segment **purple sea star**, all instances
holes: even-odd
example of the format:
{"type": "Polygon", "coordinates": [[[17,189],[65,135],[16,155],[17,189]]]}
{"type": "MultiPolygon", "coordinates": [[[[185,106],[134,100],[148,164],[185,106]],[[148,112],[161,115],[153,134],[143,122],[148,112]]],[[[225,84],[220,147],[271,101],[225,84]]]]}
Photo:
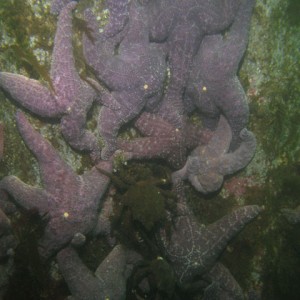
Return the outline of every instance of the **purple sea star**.
{"type": "Polygon", "coordinates": [[[253,157],[256,149],[256,140],[252,132],[248,131],[245,127],[241,132],[240,137],[242,141],[239,147],[233,152],[228,152],[232,136],[230,127],[225,118],[221,116],[218,126],[213,136],[210,140],[207,145],[197,147],[188,158],[186,164],[182,169],[177,171],[172,174],[172,178],[174,183],[180,180],[188,179],[197,190],[203,193],[208,193],[216,191],[221,187],[225,176],[236,172],[247,166],[253,157]]]}
{"type": "Polygon", "coordinates": [[[97,269],[94,275],[83,263],[76,252],[72,247],[68,247],[60,251],[57,256],[58,265],[66,281],[74,299],[86,299],[90,300],[109,299],[114,299],[118,300],[125,299],[126,293],[126,283],[127,279],[130,275],[133,268],[137,261],[141,260],[141,256],[132,250],[129,250],[118,244],[103,261],[97,269]]]}
{"type": "MultiPolygon", "coordinates": [[[[75,65],[72,48],[72,10],[76,8],[77,2],[72,1],[63,8],[60,13],[55,38],[50,75],[54,91],[40,84],[37,80],[30,79],[24,76],[16,74],[0,72],[0,86],[12,96],[12,98],[30,111],[42,117],[61,118],[61,130],[64,137],[71,146],[78,150],[82,150],[90,152],[93,159],[96,160],[100,157],[100,147],[95,137],[90,132],[85,129],[86,121],[86,115],[90,108],[94,100],[100,100],[96,93],[100,90],[105,93],[93,79],[87,79],[87,81],[92,82],[93,87],[79,77],[75,65]],[[96,86],[99,88],[97,92],[92,88],[96,86]]],[[[108,105],[113,106],[116,104],[111,101],[108,105]]]]}
{"type": "Polygon", "coordinates": [[[120,139],[118,141],[118,148],[125,151],[127,159],[145,159],[160,158],[164,159],[175,169],[181,168],[186,161],[188,151],[191,150],[197,146],[205,144],[209,141],[210,133],[208,130],[202,130],[199,126],[186,122],[184,127],[180,129],[176,128],[158,115],[145,112],[143,112],[135,123],[135,126],[144,137],[134,139],[129,141],[120,139]]]}
{"type": "Polygon", "coordinates": [[[166,258],[171,264],[180,283],[184,284],[193,280],[197,277],[209,272],[224,249],[230,240],[242,230],[244,226],[252,220],[261,212],[263,208],[256,205],[246,206],[239,208],[215,222],[207,226],[198,223],[194,215],[187,206],[185,197],[180,197],[178,203],[178,214],[173,219],[174,226],[169,234],[166,229],[162,229],[157,236],[160,247],[166,258]]]}
{"type": "Polygon", "coordinates": [[[193,61],[193,65],[186,93],[186,101],[192,101],[195,106],[199,108],[205,126],[213,130],[216,128],[219,117],[221,113],[225,115],[231,127],[233,136],[231,149],[236,149],[241,141],[239,135],[241,130],[247,125],[248,119],[248,106],[246,96],[244,91],[237,76],[237,72],[239,65],[247,46],[251,15],[256,0],[245,0],[240,7],[236,17],[228,32],[223,37],[221,34],[215,35],[208,35],[204,37],[199,50],[193,61]]]}
{"type": "Polygon", "coordinates": [[[204,35],[221,32],[227,28],[233,20],[236,12],[240,4],[241,0],[215,0],[211,1],[203,0],[163,0],[165,1],[158,0],[156,1],[149,1],[149,13],[151,20],[150,35],[152,41],[159,42],[165,42],[166,46],[165,48],[168,55],[170,70],[170,81],[168,85],[167,90],[158,112],[164,118],[169,121],[175,126],[179,128],[182,126],[182,117],[184,110],[182,99],[183,95],[188,79],[189,71],[192,65],[192,60],[198,49],[204,35]]]}
{"type": "MultiPolygon", "coordinates": [[[[135,0],[130,3],[130,18],[128,26],[128,30],[118,49],[118,54],[115,55],[105,49],[106,44],[103,44],[103,37],[96,35],[95,43],[86,36],[84,42],[85,56],[88,64],[93,68],[98,79],[106,84],[111,91],[111,96],[120,105],[120,109],[114,110],[108,107],[102,107],[99,118],[99,131],[105,142],[105,146],[102,152],[102,158],[106,159],[111,156],[117,148],[116,141],[117,135],[120,127],[138,115],[145,106],[152,106],[160,100],[162,92],[166,68],[165,56],[159,48],[149,42],[149,30],[148,15],[145,6],[135,0]]],[[[86,14],[86,18],[95,35],[97,32],[91,14],[86,14]]]]}
{"type": "MultiPolygon", "coordinates": [[[[25,117],[23,113],[19,112],[16,115],[18,128],[26,144],[36,157],[38,161],[43,184],[43,188],[27,185],[15,176],[8,176],[3,178],[0,182],[0,190],[5,190],[12,196],[17,204],[27,209],[37,208],[41,216],[46,215],[49,219],[42,237],[39,244],[39,250],[42,256],[46,257],[50,256],[69,242],[70,242],[76,233],[87,234],[93,229],[97,221],[97,211],[100,204],[100,200],[106,189],[110,180],[94,167],[90,170],[79,176],[61,159],[51,144],[47,141],[36,131],[32,127],[25,117]]],[[[102,161],[97,166],[109,172],[113,171],[111,161],[102,161]]]]}

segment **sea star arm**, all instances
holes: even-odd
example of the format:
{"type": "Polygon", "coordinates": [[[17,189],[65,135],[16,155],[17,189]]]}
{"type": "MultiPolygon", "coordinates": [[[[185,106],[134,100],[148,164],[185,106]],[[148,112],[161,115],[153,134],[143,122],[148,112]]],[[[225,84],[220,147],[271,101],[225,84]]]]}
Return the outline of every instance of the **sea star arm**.
{"type": "Polygon", "coordinates": [[[60,251],[57,256],[57,261],[60,269],[65,279],[72,294],[75,299],[87,299],[91,300],[106,299],[124,299],[126,292],[126,280],[130,275],[134,265],[141,257],[134,251],[125,249],[122,245],[116,245],[113,249],[101,263],[94,274],[86,267],[79,257],[76,251],[72,248],[68,247],[60,251]]]}
{"type": "Polygon", "coordinates": [[[51,7],[50,9],[52,14],[59,14],[63,7],[72,0],[52,0],[51,3],[51,7]]]}
{"type": "Polygon", "coordinates": [[[98,79],[100,78],[102,82],[104,82],[107,87],[111,89],[112,82],[107,80],[105,82],[103,79],[104,74],[110,69],[109,66],[111,64],[120,64],[120,60],[116,58],[114,54],[116,45],[118,41],[117,37],[111,38],[106,38],[103,34],[99,33],[99,30],[96,18],[91,11],[92,10],[87,9],[84,13],[84,17],[86,22],[87,22],[88,32],[85,32],[83,36],[83,53],[86,61],[88,65],[93,71],[98,79]]]}
{"type": "Polygon", "coordinates": [[[3,178],[0,182],[0,189],[7,191],[14,199],[20,206],[30,210],[31,209],[38,209],[41,215],[42,215],[48,212],[49,208],[47,201],[44,200],[48,198],[46,192],[42,189],[37,187],[33,187],[25,183],[18,178],[14,176],[8,176],[3,178]]]}
{"type": "Polygon", "coordinates": [[[56,258],[60,269],[63,275],[74,298],[75,299],[87,299],[92,300],[105,299],[105,295],[103,293],[103,289],[101,283],[97,277],[86,267],[79,257],[75,249],[71,247],[67,247],[59,252],[56,258]]]}
{"type": "Polygon", "coordinates": [[[41,136],[41,134],[34,130],[31,125],[28,121],[23,113],[19,111],[16,115],[18,129],[28,147],[36,157],[39,163],[42,180],[48,191],[55,191],[57,188],[57,182],[68,184],[72,182],[76,182],[75,175],[73,171],[61,158],[53,146],[41,136]]]}
{"type": "MultiPolygon", "coordinates": [[[[84,12],[84,18],[87,24],[88,32],[83,33],[83,53],[86,61],[88,65],[92,67],[92,69],[96,71],[98,69],[97,65],[99,60],[98,54],[99,56],[99,51],[104,51],[100,48],[105,46],[100,42],[103,42],[103,38],[99,32],[99,26],[98,26],[96,18],[90,9],[86,9],[84,12]]],[[[109,50],[113,51],[113,48],[109,50]]]]}
{"type": "Polygon", "coordinates": [[[252,159],[255,153],[256,147],[256,140],[254,134],[250,131],[245,128],[240,132],[241,143],[238,149],[233,152],[228,153],[223,155],[220,159],[219,165],[217,166],[218,170],[218,173],[224,176],[227,175],[232,174],[242,169],[248,165],[252,159]]]}
{"type": "Polygon", "coordinates": [[[63,136],[70,146],[79,151],[87,151],[94,162],[98,161],[100,158],[101,148],[94,134],[90,131],[86,129],[87,114],[91,106],[87,101],[84,105],[80,102],[76,102],[70,109],[69,113],[63,116],[60,123],[61,129],[63,136]]]}
{"type": "Polygon", "coordinates": [[[105,88],[97,81],[91,78],[86,78],[86,81],[94,88],[97,93],[98,97],[96,97],[95,101],[96,101],[100,104],[109,108],[113,110],[117,110],[121,108],[120,105],[113,96],[111,92],[110,92],[105,88]]]}
{"type": "MultiPolygon", "coordinates": [[[[72,15],[71,13],[75,8],[78,2],[74,1],[70,1],[62,10],[59,16],[57,26],[54,43],[54,47],[52,55],[52,60],[50,74],[55,93],[60,105],[66,110],[74,103],[75,99],[84,95],[80,95],[81,90],[85,87],[86,83],[81,80],[75,66],[75,62],[73,54],[72,37],[72,15]]],[[[93,90],[91,86],[89,90],[93,90]]],[[[88,101],[89,99],[84,100],[88,101]]]]}
{"type": "Polygon", "coordinates": [[[170,42],[169,49],[170,78],[166,93],[159,107],[158,114],[163,118],[169,121],[173,125],[178,128],[183,127],[183,117],[184,109],[182,100],[184,88],[187,84],[189,69],[191,65],[193,53],[197,47],[197,44],[200,44],[201,37],[199,36],[201,31],[196,24],[192,24],[187,31],[187,26],[181,24],[174,28],[173,27],[172,41],[170,42]]]}
{"type": "Polygon", "coordinates": [[[51,93],[48,88],[39,83],[39,81],[25,77],[26,76],[10,73],[4,72],[0,72],[0,87],[9,93],[13,99],[32,112],[38,115],[49,117],[59,117],[64,111],[58,104],[54,93],[51,93]]]}
{"type": "Polygon", "coordinates": [[[123,30],[128,21],[129,15],[129,5],[130,5],[128,0],[106,0],[106,3],[110,13],[109,18],[109,22],[105,27],[104,32],[103,32],[105,37],[112,37],[114,36],[123,30]]]}
{"type": "Polygon", "coordinates": [[[147,136],[156,137],[154,136],[161,137],[169,137],[171,132],[174,130],[174,127],[169,123],[165,120],[156,114],[146,113],[148,112],[143,112],[139,117],[135,123],[135,127],[140,131],[142,135],[147,136]]]}
{"type": "MultiPolygon", "coordinates": [[[[214,156],[216,157],[220,156],[228,151],[232,137],[232,132],[228,122],[225,117],[221,115],[219,121],[218,125],[212,137],[209,141],[206,147],[205,154],[206,156],[207,154],[207,160],[209,156],[210,157],[214,156]]],[[[194,150],[200,155],[201,151],[194,150]]]]}
{"type": "MultiPolygon", "coordinates": [[[[98,129],[105,142],[105,146],[102,150],[101,155],[102,159],[108,159],[117,149],[117,137],[120,127],[125,124],[133,118],[133,115],[136,115],[137,111],[136,112],[137,106],[133,111],[130,107],[126,107],[126,106],[119,110],[112,110],[106,107],[102,107],[99,115],[98,124],[98,129]]],[[[117,99],[122,96],[123,100],[128,100],[129,101],[132,94],[128,95],[128,93],[119,93],[117,99]]]]}
{"type": "Polygon", "coordinates": [[[209,272],[204,277],[204,279],[212,283],[204,290],[203,300],[215,299],[224,299],[241,300],[245,299],[241,288],[238,283],[227,268],[218,261],[209,272]]]}
{"type": "Polygon", "coordinates": [[[202,60],[202,69],[198,70],[201,72],[205,72],[204,77],[211,80],[220,79],[228,79],[236,76],[240,62],[243,56],[247,46],[249,34],[250,23],[253,7],[255,4],[255,0],[244,0],[239,8],[235,18],[227,33],[222,36],[221,34],[213,35],[209,35],[204,38],[201,45],[199,55],[196,60],[199,62],[202,60]],[[199,60],[199,59],[202,55],[202,59],[199,60]]]}
{"type": "Polygon", "coordinates": [[[205,247],[207,251],[203,251],[202,261],[204,257],[207,265],[211,265],[217,259],[224,249],[230,240],[242,230],[244,226],[257,217],[259,213],[263,211],[263,207],[256,205],[247,205],[249,206],[244,206],[237,209],[213,223],[209,225],[204,229],[200,231],[202,235],[199,235],[200,241],[208,241],[205,247]]]}
{"type": "Polygon", "coordinates": [[[233,23],[231,26],[229,31],[224,40],[224,44],[222,48],[224,49],[224,53],[228,53],[230,57],[228,58],[231,63],[227,66],[236,74],[240,62],[245,52],[248,43],[250,24],[253,9],[255,5],[256,0],[244,0],[241,4],[238,11],[233,23]]]}
{"type": "Polygon", "coordinates": [[[247,97],[243,88],[238,78],[236,76],[228,81],[222,88],[222,100],[220,97],[220,101],[219,105],[221,106],[222,112],[225,116],[231,129],[232,137],[230,146],[230,150],[235,151],[242,141],[239,135],[242,129],[246,127],[248,122],[249,116],[249,109],[248,104],[247,97]]]}

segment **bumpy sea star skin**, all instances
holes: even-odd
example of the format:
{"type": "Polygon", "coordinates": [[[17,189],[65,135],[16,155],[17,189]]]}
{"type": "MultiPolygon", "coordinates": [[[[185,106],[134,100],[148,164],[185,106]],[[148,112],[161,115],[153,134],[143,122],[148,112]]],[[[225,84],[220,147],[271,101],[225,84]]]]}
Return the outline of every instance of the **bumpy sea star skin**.
{"type": "Polygon", "coordinates": [[[256,140],[252,132],[248,131],[245,127],[241,132],[240,137],[242,141],[239,147],[233,152],[228,152],[230,146],[232,134],[231,133],[231,129],[225,118],[221,116],[218,126],[213,136],[210,140],[207,145],[197,147],[190,155],[184,167],[180,170],[173,173],[172,176],[173,182],[180,180],[188,179],[197,190],[203,193],[210,193],[218,190],[222,185],[225,175],[230,175],[242,169],[248,165],[254,156],[256,147],[256,140]]]}
{"type": "Polygon", "coordinates": [[[149,8],[151,20],[151,26],[150,30],[151,40],[158,42],[162,42],[166,41],[166,47],[169,59],[170,71],[171,75],[170,80],[165,97],[159,110],[160,115],[165,118],[178,128],[182,126],[182,117],[184,110],[182,100],[183,93],[187,83],[189,70],[190,70],[193,57],[196,54],[202,39],[205,34],[209,34],[221,32],[227,28],[233,20],[236,12],[240,4],[241,0],[215,0],[211,1],[203,0],[168,0],[164,1],[159,0],[155,1],[149,1],[149,8]]]}
{"type": "Polygon", "coordinates": [[[118,148],[124,151],[127,158],[130,159],[147,159],[160,158],[166,160],[173,169],[178,169],[182,167],[186,161],[188,151],[193,149],[199,145],[207,144],[211,135],[210,131],[201,129],[199,126],[186,122],[183,128],[180,129],[176,128],[158,115],[145,112],[143,112],[135,123],[135,126],[144,137],[134,139],[129,141],[120,139],[118,141],[118,148]]]}
{"type": "MultiPolygon", "coordinates": [[[[115,111],[108,107],[102,107],[99,118],[99,131],[105,142],[105,147],[102,151],[102,158],[106,159],[111,156],[116,149],[116,137],[121,126],[137,116],[146,105],[152,105],[160,100],[162,92],[166,68],[165,56],[159,48],[149,42],[149,27],[146,7],[133,0],[130,5],[130,17],[127,34],[121,43],[117,55],[107,52],[101,43],[94,43],[86,37],[84,41],[84,51],[88,64],[95,69],[96,76],[100,81],[105,83],[111,91],[111,95],[117,102],[121,108],[115,111]]],[[[97,31],[92,24],[91,15],[87,15],[87,20],[95,33],[97,31]]],[[[101,37],[96,39],[101,41],[101,37]]]]}
{"type": "Polygon", "coordinates": [[[51,2],[51,6],[50,10],[52,14],[59,14],[63,8],[64,7],[70,2],[72,1],[70,0],[52,0],[51,2]]]}
{"type": "Polygon", "coordinates": [[[256,217],[263,209],[256,205],[241,207],[217,221],[207,226],[198,223],[193,213],[187,208],[186,203],[182,203],[180,198],[178,206],[180,213],[173,219],[174,227],[171,233],[161,230],[158,239],[160,246],[166,257],[169,260],[180,283],[184,284],[193,280],[197,276],[203,275],[211,269],[229,241],[242,230],[244,226],[256,217]]]}
{"type": "Polygon", "coordinates": [[[109,11],[109,22],[105,27],[105,29],[103,33],[106,38],[109,37],[113,37],[123,30],[127,23],[128,23],[129,15],[129,0],[106,0],[106,6],[108,7],[109,11]]]}
{"type": "Polygon", "coordinates": [[[253,8],[255,4],[255,0],[245,0],[240,7],[234,22],[224,37],[220,34],[216,35],[209,35],[204,37],[199,50],[193,61],[193,66],[186,94],[186,101],[192,101],[199,109],[202,114],[204,125],[213,130],[217,125],[218,120],[221,113],[225,115],[231,127],[233,135],[232,144],[232,149],[236,148],[240,142],[239,133],[247,124],[248,120],[248,106],[246,96],[244,91],[237,76],[237,72],[239,65],[247,46],[251,16],[253,8]]]}
{"type": "Polygon", "coordinates": [[[77,2],[72,1],[63,8],[59,16],[52,57],[52,61],[50,75],[54,91],[45,87],[36,80],[30,79],[21,75],[13,74],[4,72],[0,73],[0,86],[10,94],[12,98],[30,111],[42,117],[61,118],[61,129],[64,137],[70,145],[76,149],[91,152],[92,158],[96,160],[100,155],[100,148],[96,139],[91,133],[85,129],[86,119],[86,115],[90,108],[94,100],[98,99],[97,93],[87,82],[82,80],[75,68],[75,65],[72,48],[72,10],[75,9],[77,2]]]}
{"type": "MultiPolygon", "coordinates": [[[[46,215],[49,219],[42,237],[39,244],[40,248],[39,250],[42,256],[46,257],[50,256],[69,242],[70,242],[76,233],[87,234],[93,229],[97,221],[97,209],[99,208],[100,200],[106,189],[110,180],[94,167],[80,176],[75,173],[60,157],[51,144],[47,141],[36,131],[32,127],[28,121],[22,113],[18,111],[17,116],[17,126],[26,144],[38,160],[42,180],[43,184],[43,188],[27,185],[18,178],[14,176],[7,176],[0,181],[0,189],[8,192],[19,205],[27,209],[37,208],[41,216],[46,215]]],[[[111,161],[102,161],[97,166],[109,172],[113,171],[111,161]]]]}
{"type": "Polygon", "coordinates": [[[208,281],[212,283],[204,290],[203,300],[211,300],[215,299],[215,300],[219,299],[226,300],[245,300],[243,292],[241,288],[235,279],[230,272],[224,265],[219,262],[217,262],[209,272],[204,277],[208,281]]]}
{"type": "Polygon", "coordinates": [[[85,299],[91,300],[108,299],[121,300],[126,298],[126,280],[130,275],[134,265],[137,261],[141,260],[140,255],[133,251],[126,249],[121,245],[117,245],[113,249],[110,254],[106,257],[97,269],[94,275],[83,263],[74,249],[70,247],[68,247],[60,251],[57,256],[58,265],[65,279],[72,294],[72,299],[80,300],[85,299]]]}

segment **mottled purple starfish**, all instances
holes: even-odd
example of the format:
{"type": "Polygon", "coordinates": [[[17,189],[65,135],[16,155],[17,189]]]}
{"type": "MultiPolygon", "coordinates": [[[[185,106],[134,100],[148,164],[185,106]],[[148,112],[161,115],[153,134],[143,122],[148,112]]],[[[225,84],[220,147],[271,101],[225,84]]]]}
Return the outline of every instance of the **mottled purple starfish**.
{"type": "MultiPolygon", "coordinates": [[[[49,89],[37,81],[21,75],[2,72],[0,74],[0,86],[12,96],[12,98],[30,111],[42,117],[61,118],[61,130],[64,137],[70,145],[76,149],[91,152],[91,156],[95,160],[100,157],[100,147],[97,140],[93,134],[85,129],[86,121],[86,116],[94,100],[100,100],[96,93],[100,90],[105,93],[103,89],[100,89],[98,84],[90,79],[86,79],[92,83],[93,87],[80,78],[75,66],[72,48],[72,10],[75,9],[77,2],[72,1],[63,8],[59,16],[55,38],[52,59],[50,75],[52,82],[53,90],[49,89]],[[96,92],[94,88],[96,85],[99,89],[96,92]]],[[[111,101],[107,104],[113,107],[115,103],[111,101]]]]}
{"type": "Polygon", "coordinates": [[[241,141],[239,135],[242,129],[246,127],[248,120],[248,106],[246,96],[244,91],[237,76],[238,68],[247,46],[251,16],[253,8],[255,4],[255,0],[245,0],[240,7],[236,17],[228,32],[223,37],[221,34],[205,36],[202,42],[199,50],[193,61],[193,65],[186,93],[186,101],[191,101],[200,111],[205,126],[212,130],[216,128],[219,117],[221,113],[226,117],[231,127],[233,136],[232,140],[231,149],[236,149],[241,141]]]}
{"type": "Polygon", "coordinates": [[[183,103],[182,99],[185,87],[187,86],[188,77],[192,64],[192,60],[198,49],[204,35],[209,34],[218,33],[226,29],[232,22],[240,4],[241,0],[214,0],[210,1],[204,0],[157,0],[155,1],[148,1],[148,9],[151,20],[150,35],[152,41],[159,42],[165,42],[169,61],[170,71],[170,81],[167,88],[166,94],[159,109],[159,114],[179,129],[182,125],[182,118],[184,111],[183,103]]]}
{"type": "Polygon", "coordinates": [[[174,226],[170,234],[167,229],[162,229],[157,236],[160,246],[166,258],[171,264],[178,279],[179,283],[184,284],[192,281],[210,271],[225,248],[230,240],[240,232],[246,224],[252,220],[261,212],[263,208],[256,205],[246,206],[239,208],[215,222],[207,226],[199,223],[187,205],[185,197],[180,197],[178,203],[178,213],[173,220],[174,226]]]}
{"type": "Polygon", "coordinates": [[[97,78],[106,85],[111,92],[111,97],[116,100],[120,107],[117,111],[107,107],[102,107],[99,118],[99,131],[105,142],[105,146],[102,152],[102,158],[106,159],[111,156],[117,148],[116,138],[120,127],[138,115],[145,106],[152,106],[160,100],[162,92],[166,68],[165,56],[156,45],[149,43],[149,29],[148,14],[144,5],[135,0],[130,2],[130,16],[127,33],[117,50],[117,55],[107,50],[101,34],[96,35],[97,29],[90,13],[86,13],[86,18],[95,35],[95,43],[86,36],[84,40],[84,51],[87,62],[95,71],[97,78]]]}
{"type": "Polygon", "coordinates": [[[197,190],[203,193],[210,193],[218,190],[222,185],[224,178],[224,176],[232,174],[242,169],[248,165],[254,156],[256,147],[256,140],[252,132],[248,131],[245,127],[240,133],[240,137],[242,141],[239,147],[233,152],[228,152],[230,145],[232,136],[231,129],[226,119],[221,115],[218,126],[208,144],[203,146],[200,146],[193,150],[186,163],[182,169],[177,171],[172,174],[172,178],[174,183],[180,180],[188,179],[197,190]]]}
{"type": "Polygon", "coordinates": [[[103,261],[97,269],[94,275],[83,263],[74,249],[70,247],[65,248],[58,253],[57,258],[58,265],[74,299],[83,299],[94,300],[107,299],[118,300],[125,299],[126,293],[126,282],[134,266],[141,258],[141,256],[132,250],[129,250],[118,244],[103,261]]]}
{"type": "Polygon", "coordinates": [[[143,112],[135,123],[135,126],[144,137],[138,138],[131,140],[126,140],[118,139],[118,148],[125,151],[125,156],[129,159],[146,159],[161,158],[165,160],[175,169],[181,168],[186,161],[188,151],[193,150],[196,146],[206,144],[211,136],[211,132],[207,130],[203,130],[198,126],[190,123],[186,120],[184,127],[180,129],[176,128],[158,115],[145,112],[143,112]]]}
{"type": "MultiPolygon", "coordinates": [[[[32,127],[22,112],[18,112],[16,117],[18,129],[28,147],[36,157],[39,164],[41,176],[44,188],[31,186],[23,182],[18,178],[14,176],[7,176],[0,181],[0,190],[5,190],[12,196],[17,204],[27,209],[37,208],[41,216],[47,216],[49,220],[39,244],[39,250],[42,256],[49,257],[64,246],[71,241],[75,234],[80,233],[84,235],[90,232],[96,224],[97,220],[97,211],[99,208],[100,200],[106,189],[110,180],[94,167],[90,170],[79,176],[63,161],[51,144],[47,141],[36,131],[32,127]]],[[[97,166],[104,169],[109,172],[113,171],[111,161],[102,161],[97,166]]]]}

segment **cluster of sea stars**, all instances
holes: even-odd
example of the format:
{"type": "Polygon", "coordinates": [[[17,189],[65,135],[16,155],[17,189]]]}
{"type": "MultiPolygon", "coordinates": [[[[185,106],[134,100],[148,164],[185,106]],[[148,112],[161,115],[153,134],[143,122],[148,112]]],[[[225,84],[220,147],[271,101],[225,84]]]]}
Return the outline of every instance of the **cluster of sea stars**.
{"type": "Polygon", "coordinates": [[[81,78],[76,70],[72,44],[72,12],[77,6],[77,1],[61,0],[52,0],[51,12],[59,15],[50,71],[52,86],[48,88],[37,81],[17,74],[0,72],[0,87],[5,91],[20,105],[41,118],[52,118],[60,120],[61,132],[68,144],[76,150],[88,152],[96,166],[82,175],[77,175],[62,159],[52,145],[41,136],[30,124],[23,113],[19,111],[16,116],[18,129],[27,146],[35,156],[39,164],[43,188],[35,187],[26,184],[14,176],[7,176],[0,181],[0,212],[1,256],[14,246],[6,213],[8,204],[7,192],[18,205],[27,209],[36,208],[40,215],[49,218],[39,245],[40,254],[46,258],[56,255],[60,269],[75,299],[126,299],[126,281],[137,261],[142,257],[118,243],[93,275],[79,258],[74,247],[83,244],[86,236],[97,227],[97,217],[104,194],[110,182],[106,173],[112,172],[112,161],[116,150],[123,150],[127,159],[164,159],[174,171],[172,176],[174,191],[178,193],[177,214],[172,216],[173,221],[171,230],[162,228],[155,234],[158,247],[161,254],[173,269],[178,287],[200,281],[205,299],[245,299],[242,290],[226,268],[216,261],[227,244],[245,225],[256,217],[262,209],[256,205],[241,207],[207,227],[199,224],[187,204],[182,187],[182,180],[187,179],[201,193],[211,193],[221,189],[224,177],[245,167],[252,159],[256,146],[255,136],[246,129],[248,118],[248,108],[245,94],[237,77],[237,69],[246,48],[251,15],[255,0],[151,0],[147,1],[131,0],[107,0],[110,13],[109,22],[101,34],[95,18],[90,10],[86,10],[84,16],[88,28],[83,37],[83,50],[86,62],[93,71],[94,78],[81,78]],[[102,105],[98,121],[98,130],[105,144],[102,150],[96,136],[86,129],[87,114],[94,102],[102,105]],[[126,140],[119,138],[120,128],[135,119],[134,125],[142,137],[126,140]],[[187,115],[197,108],[205,128],[191,123],[187,115]]]}

